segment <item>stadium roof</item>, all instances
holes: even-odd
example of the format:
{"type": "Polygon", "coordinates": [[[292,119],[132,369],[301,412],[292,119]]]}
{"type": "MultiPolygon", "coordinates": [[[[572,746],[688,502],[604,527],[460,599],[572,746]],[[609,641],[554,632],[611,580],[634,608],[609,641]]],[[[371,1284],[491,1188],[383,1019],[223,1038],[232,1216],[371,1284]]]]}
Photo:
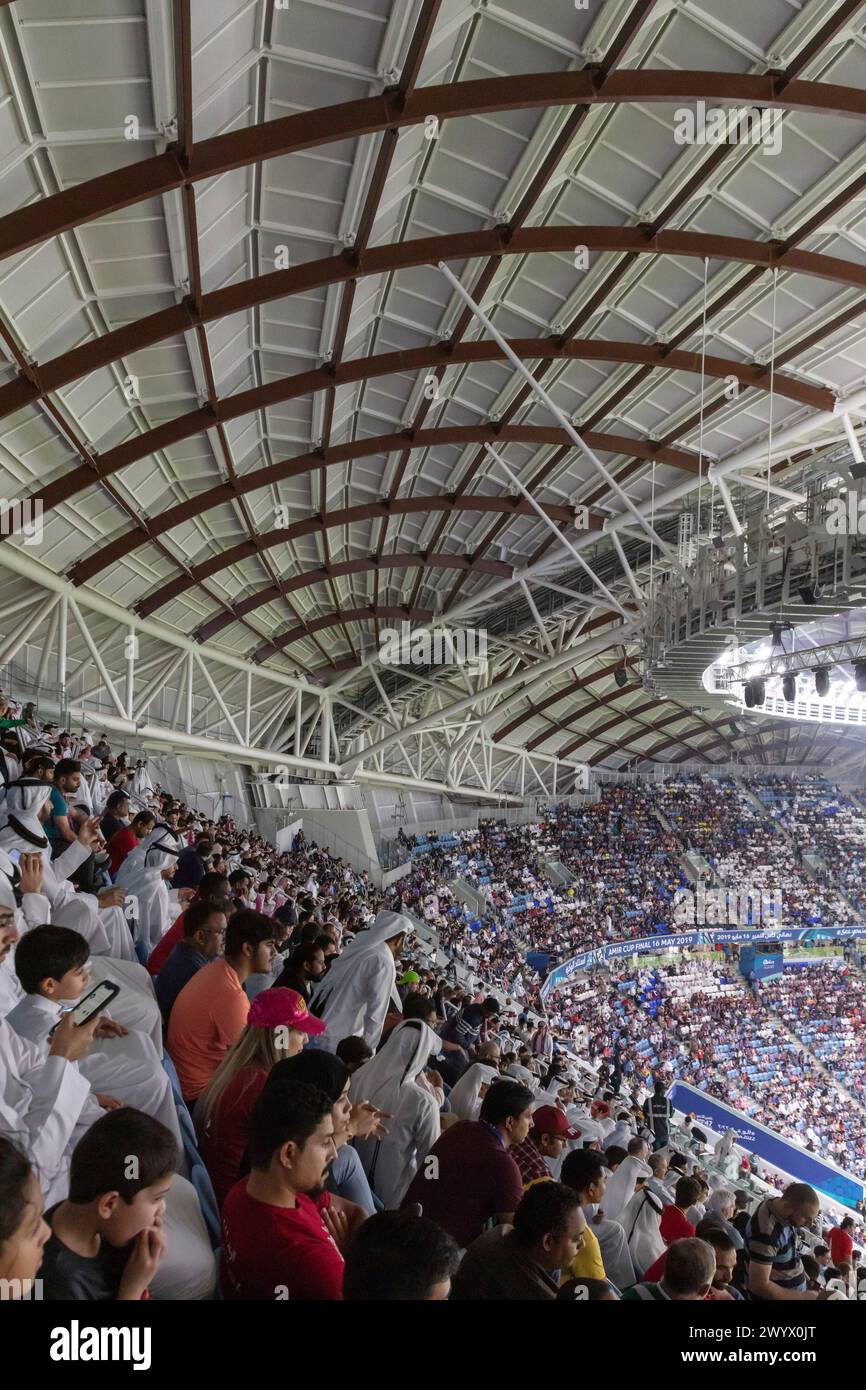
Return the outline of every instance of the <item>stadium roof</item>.
{"type": "MultiPolygon", "coordinates": [[[[133,689],[122,609],[130,613],[143,689],[172,690],[175,724],[186,703],[186,730],[351,772],[362,766],[431,783],[494,785],[492,745],[617,768],[655,761],[779,757],[809,761],[827,733],[664,702],[647,686],[647,589],[677,574],[677,520],[686,499],[700,536],[727,525],[721,469],[741,517],[759,496],[768,461],[781,488],[849,439],[866,379],[866,7],[861,1],[603,0],[583,8],[569,0],[289,0],[0,0],[0,493],[43,503],[42,539],[0,538],[0,617],[25,614],[25,636],[4,642],[0,663],[63,643],[70,704],[143,723],[133,689]],[[490,637],[488,670],[386,671],[378,660],[381,630],[403,622],[483,626],[490,637]],[[766,115],[719,143],[682,123],[698,104],[766,115]],[[579,447],[440,268],[448,268],[579,433],[579,447]],[[253,736],[274,692],[297,692],[300,710],[253,736]]],[[[863,757],[857,734],[834,731],[834,746],[863,757]]]]}

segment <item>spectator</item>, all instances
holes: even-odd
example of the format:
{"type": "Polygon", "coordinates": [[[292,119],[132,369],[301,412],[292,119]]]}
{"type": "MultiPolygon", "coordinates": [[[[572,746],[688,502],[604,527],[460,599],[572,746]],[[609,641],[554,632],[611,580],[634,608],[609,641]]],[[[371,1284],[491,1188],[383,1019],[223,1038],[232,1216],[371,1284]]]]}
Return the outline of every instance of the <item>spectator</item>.
{"type": "Polygon", "coordinates": [[[351,1035],[361,1035],[372,1048],[379,1043],[390,999],[399,1012],[403,1009],[396,988],[396,959],[411,928],[409,919],[398,913],[380,911],[372,928],[358,934],[340,956],[314,991],[311,1009],[329,1027],[323,1043],[332,1052],[340,1040],[351,1035]]]}
{"type": "Polygon", "coordinates": [[[559,1288],[553,1272],[570,1267],[581,1248],[586,1222],[577,1193],[562,1184],[551,1181],[537,1184],[525,1193],[515,1213],[513,1227],[498,1226],[478,1237],[470,1246],[454,1278],[452,1299],[458,1301],[497,1299],[510,1300],[555,1300],[559,1288]]]}
{"type": "MultiPolygon", "coordinates": [[[[208,873],[202,880],[192,902],[203,901],[217,907],[227,915],[231,906],[231,890],[226,876],[208,873]]],[[[184,936],[184,914],[181,913],[148,956],[147,969],[151,975],[158,975],[175,946],[184,936]]]]}
{"type": "Polygon", "coordinates": [[[189,905],[182,917],[183,937],[172,950],[155,982],[155,991],[163,1019],[167,1025],[177,996],[193,976],[204,966],[223,953],[227,929],[227,917],[225,911],[206,901],[200,900],[189,905]]]}
{"type": "Polygon", "coordinates": [[[635,1285],[623,1294],[623,1300],[662,1301],[697,1301],[706,1299],[711,1290],[715,1273],[715,1252],[707,1242],[693,1237],[676,1240],[667,1251],[664,1275],[660,1282],[646,1282],[635,1285]]]}
{"type": "Polygon", "coordinates": [[[161,1228],[166,1199],[179,1158],[175,1137],[154,1119],[126,1107],[108,1114],[94,1124],[77,1144],[70,1164],[69,1197],[45,1214],[52,1233],[43,1251],[42,1277],[46,1300],[140,1301],[145,1296],[165,1253],[165,1243],[161,1228]]]}
{"type": "Polygon", "coordinates": [[[127,828],[129,821],[130,803],[128,794],[124,791],[114,791],[108,797],[100,823],[100,831],[107,844],[119,831],[127,828]]]}
{"type": "Polygon", "coordinates": [[[830,1252],[833,1265],[846,1271],[850,1270],[852,1266],[853,1246],[852,1232],[855,1226],[854,1218],[846,1215],[838,1225],[832,1228],[829,1234],[829,1240],[830,1252]]]}
{"type": "Polygon", "coordinates": [[[250,910],[233,914],[227,926],[224,957],[215,958],[196,972],[176,997],[168,1025],[167,1048],[176,1066],[183,1096],[188,1103],[195,1101],[205,1088],[227,1052],[238,1040],[246,1024],[250,1005],[242,984],[252,972],[268,970],[274,957],[273,928],[271,920],[250,910]]]}
{"type": "Polygon", "coordinates": [[[540,1106],[533,1114],[531,1130],[523,1144],[512,1147],[511,1154],[520,1170],[525,1190],[537,1182],[552,1179],[551,1165],[559,1160],[568,1141],[579,1139],[579,1132],[570,1128],[564,1113],[555,1106],[540,1106]]]}
{"type": "Polygon", "coordinates": [[[347,1301],[443,1301],[449,1297],[451,1283],[459,1261],[459,1252],[451,1237],[432,1221],[408,1211],[378,1213],[361,1226],[347,1252],[342,1297],[347,1301]]]}
{"type": "Polygon", "coordinates": [[[62,758],[55,766],[53,784],[50,789],[50,811],[44,823],[44,832],[50,843],[53,858],[55,858],[76,840],[78,827],[82,817],[71,813],[69,802],[79,791],[81,783],[81,764],[70,758],[62,758]]]}
{"type": "Polygon", "coordinates": [[[213,842],[205,837],[200,837],[194,846],[181,851],[177,861],[177,869],[170,883],[174,889],[189,888],[197,889],[209,868],[209,862],[213,849],[213,842]]]}
{"type": "Polygon", "coordinates": [[[383,1122],[391,1119],[366,1102],[352,1104],[349,1092],[350,1077],[347,1068],[336,1056],[320,1049],[307,1049],[277,1064],[268,1084],[278,1085],[285,1081],[300,1082],[317,1087],[331,1099],[336,1157],[330,1166],[326,1187],[346,1211],[357,1209],[354,1216],[372,1215],[376,1206],[357,1151],[352,1142],[385,1133],[383,1122]]]}
{"type": "Polygon", "coordinates": [[[302,996],[308,1005],[315,986],[323,977],[326,969],[324,952],[318,944],[312,942],[299,945],[293,951],[276,982],[276,986],[293,989],[302,996]]]}
{"type": "Polygon", "coordinates": [[[8,1139],[0,1136],[0,1279],[10,1298],[29,1297],[42,1262],[44,1245],[52,1232],[43,1217],[43,1201],[37,1177],[25,1155],[8,1139]]]}
{"type": "Polygon", "coordinates": [[[404,1208],[420,1202],[424,1213],[439,1223],[464,1249],[480,1234],[488,1222],[509,1224],[523,1195],[521,1174],[508,1149],[524,1141],[531,1125],[532,1093],[517,1082],[499,1081],[485,1096],[478,1121],[463,1121],[447,1129],[436,1142],[409,1187],[403,1202],[404,1208]]]}
{"type": "Polygon", "coordinates": [[[660,1224],[660,1234],[669,1246],[675,1240],[695,1236],[695,1225],[688,1219],[687,1212],[698,1200],[701,1192],[701,1182],[695,1177],[684,1177],[677,1180],[673,1204],[665,1205],[660,1224]]]}
{"type": "Polygon", "coordinates": [[[108,841],[106,846],[109,868],[112,877],[116,877],[119,868],[130,852],[150,835],[155,827],[155,819],[153,813],[148,811],[141,811],[133,819],[131,824],[116,831],[108,841]]]}
{"type": "Polygon", "coordinates": [[[299,995],[289,989],[269,989],[261,992],[250,1006],[247,1023],[238,1040],[219,1065],[196,1105],[196,1125],[201,1155],[210,1174],[220,1206],[242,1174],[242,1163],[247,1149],[249,1118],[273,1068],[283,1058],[293,1057],[301,1051],[308,1038],[324,1032],[324,1026],[310,1015],[299,995]]]}
{"type": "Polygon", "coordinates": [[[396,1208],[440,1134],[439,1106],[430,1091],[419,1084],[418,1078],[439,1046],[439,1039],[429,1026],[419,1019],[410,1019],[398,1025],[375,1057],[353,1074],[351,1085],[352,1102],[370,1104],[388,1116],[386,1133],[358,1142],[356,1146],[371,1188],[386,1207],[396,1208]]]}
{"type": "Polygon", "coordinates": [[[807,1281],[798,1252],[797,1231],[815,1219],[820,1208],[818,1196],[812,1188],[803,1183],[792,1183],[787,1186],[780,1197],[766,1197],[751,1216],[746,1233],[744,1251],[747,1291],[750,1297],[774,1300],[805,1300],[816,1296],[806,1288],[807,1281]]]}
{"type": "Polygon", "coordinates": [[[331,1194],[323,1190],[335,1152],[331,1099],[318,1089],[302,1083],[287,1083],[264,1089],[251,1114],[249,1129],[250,1177],[234,1185],[224,1202],[221,1277],[222,1297],[231,1300],[339,1300],[342,1296],[344,1261],[335,1235],[343,1239],[343,1225],[330,1216],[331,1194]]]}

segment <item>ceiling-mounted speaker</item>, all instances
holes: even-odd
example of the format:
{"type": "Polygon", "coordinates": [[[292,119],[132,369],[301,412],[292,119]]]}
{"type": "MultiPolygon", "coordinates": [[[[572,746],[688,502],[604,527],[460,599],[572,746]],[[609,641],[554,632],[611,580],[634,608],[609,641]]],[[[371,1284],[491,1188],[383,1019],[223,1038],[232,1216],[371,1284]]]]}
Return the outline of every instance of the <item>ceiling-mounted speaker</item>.
{"type": "Polygon", "coordinates": [[[815,671],[814,676],[816,693],[820,698],[824,698],[828,694],[830,686],[830,672],[828,667],[818,667],[815,671]]]}
{"type": "Polygon", "coordinates": [[[782,685],[782,691],[784,699],[789,703],[793,703],[796,698],[796,676],[792,673],[788,673],[783,676],[782,685]]]}
{"type": "Polygon", "coordinates": [[[799,595],[805,606],[814,606],[817,602],[820,595],[820,587],[815,583],[810,583],[799,588],[799,595]]]}
{"type": "Polygon", "coordinates": [[[628,674],[625,668],[621,668],[615,672],[614,677],[617,687],[622,688],[626,686],[628,682],[628,674]]]}

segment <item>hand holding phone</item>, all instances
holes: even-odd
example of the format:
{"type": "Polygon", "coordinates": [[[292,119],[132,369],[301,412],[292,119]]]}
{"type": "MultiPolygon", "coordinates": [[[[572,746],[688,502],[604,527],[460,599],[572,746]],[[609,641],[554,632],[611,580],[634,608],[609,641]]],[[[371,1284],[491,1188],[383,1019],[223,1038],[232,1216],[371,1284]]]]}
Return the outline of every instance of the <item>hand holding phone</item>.
{"type": "Polygon", "coordinates": [[[113,982],[107,980],[101,982],[80,1000],[72,1010],[64,1014],[49,1036],[53,1038],[69,1031],[65,1027],[67,1020],[70,1020],[72,1028],[88,1028],[91,1039],[99,1022],[99,1016],[111,1001],[120,991],[120,986],[113,982]]]}
{"type": "Polygon", "coordinates": [[[98,1016],[93,1016],[88,1023],[79,1026],[75,1023],[72,1011],[63,1016],[54,1030],[48,1056],[60,1056],[71,1062],[75,1062],[85,1055],[91,1044],[98,1022],[98,1016]]]}

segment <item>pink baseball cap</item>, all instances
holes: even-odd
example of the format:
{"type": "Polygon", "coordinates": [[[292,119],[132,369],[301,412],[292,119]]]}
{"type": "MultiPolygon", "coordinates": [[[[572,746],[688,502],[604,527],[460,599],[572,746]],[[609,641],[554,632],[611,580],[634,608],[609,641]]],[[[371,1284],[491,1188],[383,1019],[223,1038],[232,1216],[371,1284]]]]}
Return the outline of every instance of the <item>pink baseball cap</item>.
{"type": "Polygon", "coordinates": [[[326,1031],[326,1024],[311,1014],[302,996],[290,988],[271,988],[260,992],[252,1002],[248,1016],[248,1025],[266,1028],[281,1026],[316,1037],[326,1031]]]}

